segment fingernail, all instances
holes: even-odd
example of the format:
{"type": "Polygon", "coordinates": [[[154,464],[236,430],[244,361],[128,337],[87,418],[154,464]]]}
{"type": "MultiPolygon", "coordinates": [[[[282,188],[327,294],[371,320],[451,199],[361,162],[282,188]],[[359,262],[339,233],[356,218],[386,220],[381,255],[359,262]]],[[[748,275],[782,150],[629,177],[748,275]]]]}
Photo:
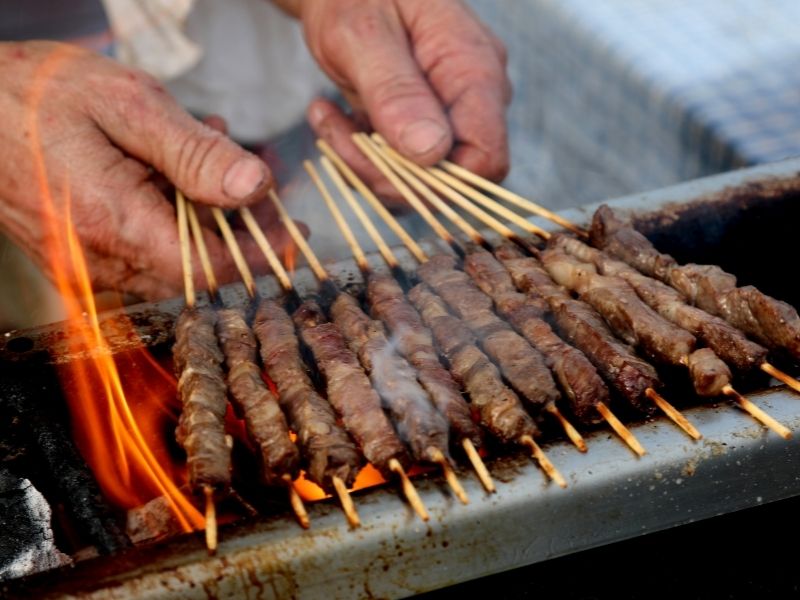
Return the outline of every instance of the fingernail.
{"type": "Polygon", "coordinates": [[[265,167],[262,161],[253,157],[246,157],[238,160],[231,165],[225,174],[222,182],[224,194],[232,198],[238,200],[243,200],[255,192],[263,183],[265,179],[265,167]]]}
{"type": "Polygon", "coordinates": [[[438,122],[430,119],[425,119],[406,126],[400,134],[400,141],[404,152],[409,155],[421,155],[430,151],[440,144],[444,138],[448,135],[448,131],[438,122]]]}
{"type": "Polygon", "coordinates": [[[307,117],[310,124],[312,128],[315,128],[324,120],[326,111],[324,106],[319,103],[314,103],[309,107],[307,117]]]}

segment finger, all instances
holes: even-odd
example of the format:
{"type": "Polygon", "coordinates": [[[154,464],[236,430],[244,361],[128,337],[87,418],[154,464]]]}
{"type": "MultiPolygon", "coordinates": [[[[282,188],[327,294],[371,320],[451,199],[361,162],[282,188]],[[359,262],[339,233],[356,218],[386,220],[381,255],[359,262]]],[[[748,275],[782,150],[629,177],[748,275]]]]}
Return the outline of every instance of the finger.
{"type": "Polygon", "coordinates": [[[316,135],[327,141],[342,158],[356,173],[370,189],[380,196],[386,199],[394,206],[406,206],[397,191],[352,141],[351,134],[359,130],[354,122],[345,115],[337,105],[325,99],[317,99],[309,106],[308,113],[309,123],[316,135]]]}
{"type": "Polygon", "coordinates": [[[328,38],[329,44],[323,50],[360,97],[374,127],[398,150],[420,164],[432,164],[443,158],[450,150],[452,142],[452,132],[440,102],[421,71],[412,53],[405,29],[397,13],[386,9],[386,4],[374,6],[370,3],[357,3],[340,16],[341,23],[328,38]]]}
{"type": "Polygon", "coordinates": [[[455,138],[455,147],[452,158],[466,167],[484,176],[494,179],[502,178],[508,170],[509,160],[505,110],[511,96],[511,86],[506,73],[506,56],[503,44],[461,3],[428,3],[413,0],[399,4],[405,22],[416,24],[412,31],[412,39],[420,66],[447,108],[455,138]],[[441,23],[448,23],[449,27],[441,27],[441,23]]]}
{"type": "Polygon", "coordinates": [[[123,150],[162,172],[178,187],[195,201],[226,207],[233,207],[251,203],[264,197],[272,181],[268,166],[257,157],[241,148],[221,132],[194,119],[170,97],[157,81],[138,71],[118,69],[121,75],[104,84],[110,88],[105,90],[104,99],[92,107],[92,116],[106,135],[123,150]]]}

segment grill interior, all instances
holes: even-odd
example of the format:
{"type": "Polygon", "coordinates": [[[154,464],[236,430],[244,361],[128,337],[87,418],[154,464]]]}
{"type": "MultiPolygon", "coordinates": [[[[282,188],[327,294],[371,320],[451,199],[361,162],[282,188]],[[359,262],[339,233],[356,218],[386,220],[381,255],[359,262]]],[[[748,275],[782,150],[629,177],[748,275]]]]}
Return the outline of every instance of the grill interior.
{"type": "MultiPolygon", "coordinates": [[[[51,572],[4,584],[10,596],[89,590],[104,598],[180,591],[188,597],[233,593],[258,585],[265,597],[351,597],[356,594],[396,597],[416,593],[701,518],[795,495],[799,490],[794,469],[800,449],[767,432],[727,405],[694,406],[686,412],[706,437],[694,444],[663,419],[640,423],[634,430],[650,453],[639,461],[605,429],[588,435],[589,452],[583,456],[562,440],[544,447],[571,485],[563,491],[548,483],[526,455],[509,453],[489,457],[488,464],[500,490],[488,497],[468,470],[460,473],[473,503],[462,507],[437,477],[417,479],[417,485],[433,519],[427,525],[418,521],[392,485],[355,494],[364,527],[350,532],[338,508],[328,501],[309,505],[313,528],[302,532],[285,504],[246,486],[241,491],[260,513],[222,528],[219,556],[206,557],[200,535],[179,536],[157,544],[126,549],[114,530],[121,521],[100,499],[77,516],[70,504],[81,487],[92,498],[98,496],[79,459],[47,450],[68,431],[61,392],[51,377],[60,364],[85,358],[65,351],[70,332],[62,323],[42,328],[7,335],[0,351],[3,373],[0,411],[14,416],[0,432],[5,446],[12,449],[32,439],[38,445],[26,456],[9,462],[43,492],[53,511],[57,546],[68,554],[99,550],[111,555],[80,561],[69,573],[51,572]],[[65,484],[60,460],[72,468],[65,484]]],[[[635,224],[662,250],[685,262],[715,263],[771,295],[800,307],[800,297],[784,259],[792,254],[792,226],[800,215],[798,162],[787,162],[612,202],[612,206],[634,210],[635,224]]],[[[180,300],[134,306],[125,311],[156,358],[168,363],[172,324],[182,305],[180,300]]],[[[783,389],[753,391],[747,394],[793,430],[800,426],[800,403],[783,389]]],[[[112,351],[122,360],[139,340],[113,334],[122,312],[103,315],[112,351]]],[[[329,268],[340,284],[358,285],[361,279],[354,264],[345,261],[329,268]]],[[[299,271],[295,282],[302,296],[317,287],[309,272],[299,271]]],[[[226,305],[247,301],[240,285],[223,289],[226,305]]],[[[279,288],[269,276],[258,281],[263,296],[276,296],[279,288]]],[[[585,222],[593,207],[564,214],[578,222],[585,222]]],[[[400,251],[406,269],[414,268],[409,255],[400,251]]],[[[370,257],[377,268],[380,257],[370,257]]]]}

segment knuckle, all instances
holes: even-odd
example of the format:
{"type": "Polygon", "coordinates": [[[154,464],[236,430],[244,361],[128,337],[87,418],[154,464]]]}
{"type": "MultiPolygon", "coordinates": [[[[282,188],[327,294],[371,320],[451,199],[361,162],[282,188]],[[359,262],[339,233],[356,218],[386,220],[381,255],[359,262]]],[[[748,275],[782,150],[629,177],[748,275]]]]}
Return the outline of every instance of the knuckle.
{"type": "Polygon", "coordinates": [[[222,151],[227,141],[223,134],[208,127],[204,127],[199,131],[182,131],[177,134],[179,136],[175,143],[176,151],[174,161],[174,170],[175,176],[179,181],[175,182],[185,187],[195,185],[201,181],[204,170],[209,165],[210,157],[222,151]]]}

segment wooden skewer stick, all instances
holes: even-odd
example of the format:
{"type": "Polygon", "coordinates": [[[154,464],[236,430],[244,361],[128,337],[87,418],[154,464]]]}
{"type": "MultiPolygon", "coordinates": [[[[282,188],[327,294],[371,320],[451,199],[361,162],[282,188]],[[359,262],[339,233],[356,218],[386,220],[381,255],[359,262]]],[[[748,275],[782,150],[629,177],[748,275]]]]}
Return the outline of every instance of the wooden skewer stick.
{"type": "Polygon", "coordinates": [[[205,539],[208,552],[211,555],[215,554],[218,544],[218,529],[216,515],[216,509],[213,494],[213,488],[209,485],[204,485],[203,490],[205,498],[205,539]]]}
{"type": "Polygon", "coordinates": [[[452,246],[455,242],[452,235],[432,213],[424,203],[405,185],[404,180],[410,184],[430,202],[438,211],[443,213],[455,224],[474,242],[478,244],[484,244],[485,240],[481,234],[440,198],[433,193],[429,188],[421,184],[410,172],[388,156],[382,148],[374,144],[370,138],[363,134],[353,136],[353,141],[365,155],[381,172],[390,182],[410,205],[418,212],[430,227],[446,242],[452,246]],[[395,172],[403,178],[398,177],[395,172]]]}
{"type": "Polygon", "coordinates": [[[640,457],[645,455],[646,451],[639,441],[634,435],[610,410],[603,402],[597,402],[596,407],[598,411],[622,440],[640,457]]]}
{"type": "Polygon", "coordinates": [[[789,440],[792,435],[789,429],[736,391],[732,386],[726,385],[723,389],[723,393],[733,398],[737,405],[766,427],[771,429],[784,439],[789,440]]]}
{"type": "MultiPolygon", "coordinates": [[[[404,167],[428,186],[445,196],[455,204],[475,217],[504,237],[514,239],[518,236],[505,225],[484,211],[480,209],[471,201],[444,184],[424,169],[401,155],[387,145],[381,143],[382,138],[375,137],[381,149],[385,152],[384,156],[387,156],[404,167]]],[[[354,141],[357,136],[364,134],[354,134],[354,141]]]]}
{"type": "Polygon", "coordinates": [[[555,213],[543,207],[480,176],[475,174],[464,168],[444,159],[440,164],[443,169],[480,188],[520,207],[532,213],[543,217],[583,237],[587,237],[586,231],[555,213]]]}
{"type": "MultiPolygon", "coordinates": [[[[321,162],[339,190],[346,199],[378,247],[387,264],[391,267],[399,266],[396,256],[375,227],[373,222],[353,196],[331,162],[323,155],[321,162]]],[[[370,269],[361,247],[347,222],[312,164],[308,162],[306,169],[328,205],[340,230],[347,241],[362,272],[369,273],[370,269]],[[359,256],[364,257],[360,261],[359,256]]],[[[468,438],[463,438],[462,443],[469,459],[475,469],[478,476],[487,491],[492,492],[495,488],[487,469],[472,443],[468,438]]],[[[449,465],[442,453],[442,460],[441,464],[446,478],[460,500],[464,501],[466,495],[452,470],[448,471],[449,465]]]]}
{"type": "Polygon", "coordinates": [[[687,418],[670,403],[652,388],[647,388],[645,391],[646,396],[654,402],[669,418],[692,438],[698,440],[702,438],[701,434],[687,418]]]}
{"type": "Polygon", "coordinates": [[[441,451],[441,450],[436,449],[433,454],[434,454],[433,460],[441,466],[447,482],[456,497],[464,504],[469,504],[469,499],[450,463],[441,451]]]}
{"type": "Polygon", "coordinates": [[[245,287],[250,297],[255,297],[255,284],[253,276],[230,227],[221,209],[217,207],[212,207],[211,210],[224,239],[231,253],[237,268],[241,274],[245,287]]]}
{"type": "Polygon", "coordinates": [[[352,528],[357,528],[361,525],[359,516],[355,507],[355,505],[344,481],[339,476],[334,476],[332,480],[335,490],[340,501],[341,506],[349,523],[352,528]]]}
{"type": "Polygon", "coordinates": [[[180,245],[185,297],[186,305],[191,308],[195,303],[191,250],[191,243],[189,234],[187,214],[186,201],[184,196],[181,191],[176,189],[177,220],[180,245]]]}
{"type": "Polygon", "coordinates": [[[568,437],[580,452],[586,452],[588,448],[583,437],[572,424],[568,421],[555,404],[549,403],[545,408],[545,410],[554,416],[558,420],[568,437]]]}
{"type": "Polygon", "coordinates": [[[420,518],[424,521],[428,521],[430,517],[424,504],[419,496],[417,491],[400,463],[395,457],[389,460],[389,466],[391,471],[398,475],[401,481],[404,494],[409,503],[420,518]]]}
{"type": "Polygon", "coordinates": [[[457,178],[440,169],[429,167],[427,171],[458,192],[466,196],[518,226],[529,233],[537,235],[545,239],[549,239],[551,235],[550,233],[477,190],[467,185],[457,178]]]}
{"type": "Polygon", "coordinates": [[[282,202],[276,193],[271,189],[269,195],[281,219],[295,244],[300,248],[310,267],[319,281],[327,281],[329,278],[328,274],[310,247],[305,238],[297,227],[294,221],[288,214],[282,202]]]}
{"type": "Polygon", "coordinates": [[[522,435],[519,440],[520,443],[530,448],[533,456],[538,462],[543,471],[547,474],[549,478],[558,484],[562,489],[567,487],[566,481],[557,469],[547,457],[540,447],[530,435],[522,435]]]}
{"type": "Polygon", "coordinates": [[[497,492],[492,478],[484,462],[470,439],[466,437],[462,439],[462,446],[480,481],[486,491],[490,493],[497,492]]]}
{"type": "Polygon", "coordinates": [[[427,258],[425,253],[417,243],[405,230],[389,212],[375,195],[325,140],[317,139],[317,145],[321,152],[332,162],[348,181],[381,217],[409,250],[419,262],[424,262],[427,258]]]}
{"type": "Polygon", "coordinates": [[[208,285],[209,293],[212,297],[216,295],[218,290],[218,283],[213,268],[205,241],[203,237],[202,230],[194,206],[191,202],[187,202],[186,206],[189,224],[198,253],[203,271],[208,285]]]}
{"type": "MultiPolygon", "coordinates": [[[[322,156],[320,162],[333,182],[337,189],[344,198],[363,226],[381,254],[384,260],[390,268],[395,268],[399,267],[399,263],[398,259],[375,226],[372,220],[355,197],[332,162],[326,156],[322,156]]],[[[344,235],[344,230],[341,225],[350,232],[350,228],[346,221],[342,221],[340,227],[344,235]]],[[[350,236],[354,238],[351,231],[350,236]]],[[[334,204],[338,210],[338,205],[334,204]]]]}
{"type": "Polygon", "coordinates": [[[269,265],[283,289],[287,291],[292,289],[292,283],[286,271],[278,257],[249,208],[243,206],[239,211],[243,221],[257,244],[264,255],[269,265]]]}
{"type": "Polygon", "coordinates": [[[307,529],[310,527],[310,520],[302,499],[292,484],[291,475],[286,474],[281,478],[286,482],[291,506],[297,517],[298,521],[302,528],[307,529]]]}
{"type": "Polygon", "coordinates": [[[341,211],[329,192],[327,187],[322,180],[313,164],[309,161],[305,159],[303,165],[319,192],[322,196],[336,223],[340,231],[345,239],[358,266],[363,271],[369,271],[369,266],[365,254],[361,246],[358,242],[352,230],[347,223],[341,211]]]}
{"type": "Polygon", "coordinates": [[[793,390],[800,393],[800,381],[781,371],[768,362],[764,362],[759,366],[762,370],[791,388],[793,390]]]}

